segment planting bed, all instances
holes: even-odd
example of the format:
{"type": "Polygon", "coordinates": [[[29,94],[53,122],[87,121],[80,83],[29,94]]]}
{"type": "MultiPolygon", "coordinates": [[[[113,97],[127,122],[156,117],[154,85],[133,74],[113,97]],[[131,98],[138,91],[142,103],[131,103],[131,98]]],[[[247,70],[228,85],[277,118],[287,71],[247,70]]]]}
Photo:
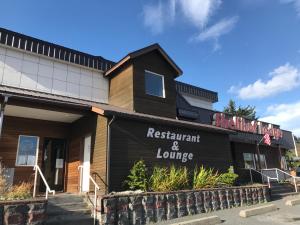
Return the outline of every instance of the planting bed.
{"type": "Polygon", "coordinates": [[[121,195],[107,195],[102,198],[102,206],[103,224],[118,224],[122,225],[129,224],[147,224],[181,217],[191,215],[203,213],[235,207],[267,202],[270,200],[269,188],[266,186],[260,185],[262,186],[245,186],[225,188],[206,189],[185,191],[167,192],[148,192],[139,194],[121,195]]]}

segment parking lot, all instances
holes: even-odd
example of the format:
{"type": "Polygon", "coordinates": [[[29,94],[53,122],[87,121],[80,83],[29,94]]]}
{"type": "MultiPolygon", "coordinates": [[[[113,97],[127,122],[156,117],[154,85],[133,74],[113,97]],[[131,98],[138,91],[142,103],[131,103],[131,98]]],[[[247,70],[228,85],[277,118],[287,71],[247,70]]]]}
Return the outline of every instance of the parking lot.
{"type": "Polygon", "coordinates": [[[218,216],[222,220],[221,224],[236,225],[257,225],[261,224],[268,225],[296,224],[300,224],[300,205],[294,206],[286,206],[285,203],[288,199],[300,198],[300,194],[296,196],[290,197],[264,204],[248,207],[243,207],[217,211],[215,212],[186,217],[173,220],[161,223],[159,223],[163,225],[179,223],[184,221],[193,220],[199,218],[213,216],[218,216]],[[251,208],[263,205],[267,205],[268,204],[274,204],[277,206],[277,210],[272,212],[260,215],[250,217],[246,218],[239,217],[239,212],[244,209],[251,208]]]}

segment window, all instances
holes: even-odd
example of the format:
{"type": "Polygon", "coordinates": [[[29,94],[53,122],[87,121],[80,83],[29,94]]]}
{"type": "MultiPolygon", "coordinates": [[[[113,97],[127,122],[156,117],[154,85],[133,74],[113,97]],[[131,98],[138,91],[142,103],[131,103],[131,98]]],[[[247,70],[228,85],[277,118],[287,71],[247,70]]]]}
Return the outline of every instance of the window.
{"type": "Polygon", "coordinates": [[[165,98],[164,81],[164,77],[161,75],[153,73],[154,72],[145,71],[145,90],[146,94],[160,97],[165,98]]]}
{"type": "Polygon", "coordinates": [[[245,166],[246,169],[250,169],[250,168],[254,169],[256,168],[255,163],[254,154],[250,153],[243,153],[244,162],[245,166]]]}
{"type": "Polygon", "coordinates": [[[16,166],[34,166],[35,164],[37,152],[39,141],[39,137],[33,136],[20,135],[19,137],[17,153],[16,162],[16,166]]]}
{"type": "MultiPolygon", "coordinates": [[[[267,167],[266,158],[264,154],[260,154],[260,165],[262,168],[260,169],[267,169],[267,167]]],[[[258,161],[257,153],[255,156],[257,161],[258,161]]]]}

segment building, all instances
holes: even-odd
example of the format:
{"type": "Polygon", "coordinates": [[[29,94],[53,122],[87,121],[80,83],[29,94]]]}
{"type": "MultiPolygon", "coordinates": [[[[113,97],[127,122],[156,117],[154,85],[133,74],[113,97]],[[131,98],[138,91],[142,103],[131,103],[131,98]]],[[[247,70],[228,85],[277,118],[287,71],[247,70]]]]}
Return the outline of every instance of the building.
{"type": "MultiPolygon", "coordinates": [[[[128,54],[117,63],[98,56],[94,56],[0,28],[0,85],[1,107],[0,126],[1,130],[0,145],[0,155],[9,175],[12,183],[27,181],[33,182],[33,166],[38,164],[51,189],[64,192],[88,191],[90,187],[90,173],[100,187],[102,193],[122,190],[122,184],[134,162],[143,158],[148,166],[173,164],[186,166],[192,169],[197,165],[203,165],[225,172],[232,164],[246,181],[249,168],[285,168],[283,157],[285,151],[293,147],[291,132],[280,130],[279,126],[256,121],[248,121],[243,118],[232,118],[228,115],[213,111],[213,103],[218,101],[218,93],[176,81],[176,78],[182,75],[182,71],[159,45],[155,44],[128,54]],[[271,146],[259,143],[262,137],[267,131],[274,139],[271,146]]],[[[40,178],[37,186],[42,192],[45,187],[40,178]]]]}

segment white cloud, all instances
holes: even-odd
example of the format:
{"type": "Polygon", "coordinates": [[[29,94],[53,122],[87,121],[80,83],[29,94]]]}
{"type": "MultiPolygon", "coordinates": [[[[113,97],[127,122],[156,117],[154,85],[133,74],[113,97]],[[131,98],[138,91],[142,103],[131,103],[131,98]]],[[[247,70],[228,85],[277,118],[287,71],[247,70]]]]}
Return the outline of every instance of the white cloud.
{"type": "Polygon", "coordinates": [[[229,92],[233,93],[237,93],[239,98],[244,99],[256,99],[268,97],[276,95],[276,94],[292,90],[300,85],[300,73],[299,69],[288,63],[275,69],[269,74],[270,80],[266,81],[258,80],[253,83],[243,87],[238,87],[234,86],[230,87],[229,92]]]}
{"type": "Polygon", "coordinates": [[[197,41],[204,41],[212,39],[214,40],[214,51],[220,50],[221,46],[219,42],[219,37],[231,31],[238,20],[238,17],[234,17],[222,19],[222,20],[206,29],[205,28],[208,24],[212,17],[220,7],[222,3],[222,0],[158,0],[157,4],[151,4],[145,5],[143,11],[144,23],[146,27],[150,28],[153,34],[157,34],[162,33],[167,26],[174,24],[177,17],[184,18],[192,25],[197,29],[198,34],[190,40],[197,41]]]}
{"type": "Polygon", "coordinates": [[[280,124],[280,125],[282,129],[291,130],[296,136],[300,137],[300,101],[288,104],[282,104],[269,106],[266,113],[264,117],[260,118],[260,120],[276,124],[280,124]]]}
{"type": "Polygon", "coordinates": [[[185,16],[194,25],[199,28],[202,28],[207,25],[208,22],[210,18],[213,14],[220,6],[222,2],[221,0],[178,0],[185,16]]]}
{"type": "Polygon", "coordinates": [[[218,40],[219,37],[230,32],[234,27],[238,21],[238,17],[237,16],[233,16],[235,17],[227,18],[223,19],[210,27],[201,32],[195,39],[196,40],[201,41],[214,40],[218,40]]]}
{"type": "Polygon", "coordinates": [[[285,4],[293,4],[297,13],[298,16],[300,16],[300,0],[280,0],[280,3],[285,4]]]}

